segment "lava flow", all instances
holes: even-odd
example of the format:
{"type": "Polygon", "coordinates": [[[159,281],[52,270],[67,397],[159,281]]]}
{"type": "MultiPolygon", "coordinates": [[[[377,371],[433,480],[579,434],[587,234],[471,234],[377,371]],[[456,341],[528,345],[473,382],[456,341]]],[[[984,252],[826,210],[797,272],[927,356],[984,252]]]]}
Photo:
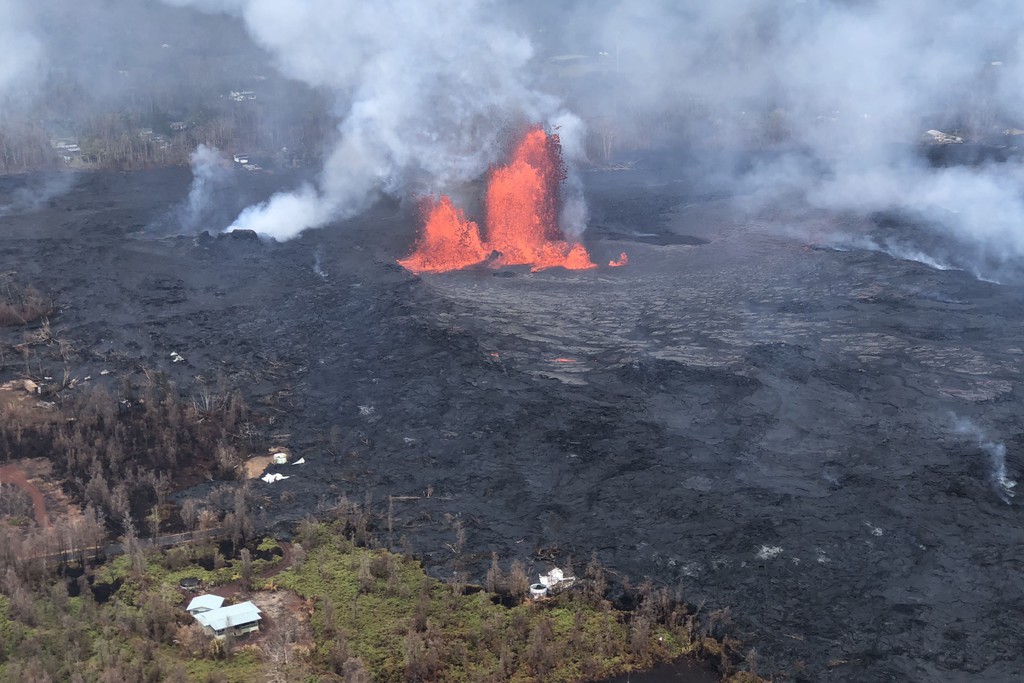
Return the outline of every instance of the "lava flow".
{"type": "Polygon", "coordinates": [[[620,252],[618,259],[611,260],[608,264],[611,267],[620,267],[624,266],[628,264],[628,256],[626,252],[620,252]]]}
{"type": "Polygon", "coordinates": [[[476,223],[467,220],[446,195],[434,200],[428,211],[422,236],[414,253],[398,263],[414,273],[456,270],[486,261],[493,254],[492,266],[530,265],[533,271],[554,267],[576,270],[596,268],[582,243],[570,243],[563,238],[557,223],[560,204],[559,191],[566,174],[558,135],[548,135],[542,128],[533,128],[518,144],[509,163],[492,169],[486,196],[486,239],[482,238],[476,223]]]}

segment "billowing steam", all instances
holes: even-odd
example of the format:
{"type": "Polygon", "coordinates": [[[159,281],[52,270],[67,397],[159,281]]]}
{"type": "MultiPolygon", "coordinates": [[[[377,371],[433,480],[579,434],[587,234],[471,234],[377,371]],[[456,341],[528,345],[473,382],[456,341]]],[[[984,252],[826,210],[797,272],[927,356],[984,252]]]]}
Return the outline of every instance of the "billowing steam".
{"type": "MultiPolygon", "coordinates": [[[[173,0],[172,4],[187,4],[211,11],[230,11],[242,17],[251,35],[275,56],[280,69],[287,75],[332,92],[339,121],[336,145],[328,155],[317,184],[278,195],[241,213],[231,228],[246,228],[281,239],[365,209],[380,193],[435,192],[480,175],[507,148],[503,136],[509,125],[538,121],[547,123],[557,117],[563,129],[579,125],[579,119],[564,114],[557,99],[531,86],[525,67],[534,54],[529,39],[499,22],[494,5],[481,0],[453,3],[442,0],[386,0],[370,3],[339,3],[329,0],[283,3],[266,0],[173,0]]],[[[567,138],[578,134],[562,130],[567,138]]]]}
{"type": "MultiPolygon", "coordinates": [[[[663,0],[620,0],[595,11],[588,2],[574,13],[577,40],[596,35],[619,77],[605,100],[614,99],[620,132],[674,145],[682,137],[695,154],[705,156],[735,189],[737,183],[769,202],[802,200],[813,207],[869,212],[898,210],[938,228],[945,237],[970,245],[955,266],[981,275],[996,276],[1008,263],[1020,265],[1024,250],[1024,166],[1020,161],[979,163],[936,170],[922,154],[921,142],[930,144],[939,157],[969,158],[968,148],[982,141],[990,148],[1012,148],[1024,124],[1024,40],[1024,14],[1017,3],[1000,0],[981,4],[957,0],[912,0],[896,3],[832,0],[794,0],[776,3],[748,0],[681,4],[663,0]],[[737,154],[756,146],[792,151],[757,161],[752,169],[737,171],[721,153],[731,147],[737,154]]],[[[577,107],[585,119],[602,100],[596,93],[586,93],[588,107],[577,107]]]]}
{"type": "Polygon", "coordinates": [[[190,154],[190,165],[192,180],[187,198],[154,220],[146,229],[149,234],[166,235],[196,234],[203,232],[217,232],[234,216],[238,206],[236,202],[226,201],[225,197],[235,198],[238,189],[233,187],[232,162],[217,148],[201,144],[190,154]]]}
{"type": "Polygon", "coordinates": [[[188,197],[185,203],[179,210],[179,221],[184,232],[195,232],[211,226],[205,224],[215,205],[215,193],[225,185],[230,174],[231,162],[216,148],[199,145],[191,156],[192,181],[188,197]]]}
{"type": "Polygon", "coordinates": [[[997,494],[1005,503],[1009,503],[1015,493],[1016,481],[1009,478],[1006,466],[1006,447],[1004,443],[991,440],[985,432],[975,423],[967,418],[959,417],[954,415],[954,428],[957,433],[971,438],[982,451],[989,457],[990,467],[989,471],[992,484],[997,494]]]}
{"type": "MultiPolygon", "coordinates": [[[[501,3],[490,0],[385,0],[360,3],[329,0],[164,0],[165,4],[236,16],[284,75],[329,95],[338,124],[317,181],[242,211],[233,224],[282,238],[364,209],[382,192],[402,196],[445,192],[466,179],[479,177],[508,151],[507,132],[535,122],[560,135],[570,169],[560,226],[572,239],[586,227],[586,211],[572,166],[589,153],[593,161],[629,160],[638,150],[670,149],[708,172],[695,175],[701,183],[717,180],[771,202],[798,201],[810,207],[866,213],[896,210],[928,225],[949,242],[967,245],[952,258],[927,244],[903,243],[930,259],[1001,281],[1024,271],[1024,162],[1024,11],[1013,0],[908,0],[888,3],[871,0],[724,0],[694,4],[663,0],[613,0],[501,3]]],[[[143,47],[163,50],[157,11],[180,11],[147,3],[106,0],[0,0],[0,104],[45,79],[37,67],[44,55],[59,71],[91,74],[77,94],[54,104],[70,131],[102,107],[79,108],[99,92],[104,103],[142,78],[144,59],[121,44],[82,37],[80,26],[90,25],[89,36],[144,35],[143,47]],[[73,33],[53,28],[69,15],[73,33]]]]}
{"type": "MultiPolygon", "coordinates": [[[[233,225],[284,238],[362,209],[379,193],[438,192],[483,172],[503,150],[502,131],[519,120],[557,124],[571,167],[581,122],[533,80],[560,51],[581,56],[585,78],[567,77],[559,96],[587,122],[597,122],[609,153],[629,153],[629,147],[673,146],[716,167],[719,176],[772,200],[794,197],[816,207],[866,212],[900,209],[931,223],[952,238],[974,245],[967,253],[976,264],[950,264],[981,273],[1024,257],[1024,199],[1020,190],[1024,169],[1019,161],[935,170],[921,156],[919,143],[929,130],[945,130],[950,142],[997,138],[1024,126],[1024,87],[1024,12],[1012,1],[916,0],[894,3],[841,0],[725,0],[713,3],[679,3],[668,0],[624,0],[566,3],[557,7],[527,2],[511,10],[486,1],[391,0],[375,3],[337,3],[326,0],[280,3],[269,0],[166,0],[241,16],[252,36],[272,54],[284,74],[333,92],[340,126],[318,182],[244,211],[233,225]],[[756,146],[795,150],[741,171],[728,160],[756,146]]],[[[570,175],[561,223],[568,234],[579,235],[587,222],[578,182],[570,175]]],[[[906,246],[937,262],[918,245],[906,246]]]]}

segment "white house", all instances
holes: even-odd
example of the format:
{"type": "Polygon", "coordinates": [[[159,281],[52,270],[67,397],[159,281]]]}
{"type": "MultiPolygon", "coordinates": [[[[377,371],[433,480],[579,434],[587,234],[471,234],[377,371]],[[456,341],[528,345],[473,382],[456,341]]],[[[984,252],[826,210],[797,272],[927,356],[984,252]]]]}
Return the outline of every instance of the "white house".
{"type": "Polygon", "coordinates": [[[207,612],[221,608],[225,600],[223,597],[207,594],[194,597],[185,610],[194,616],[198,614],[207,612]]]}
{"type": "Polygon", "coordinates": [[[229,633],[236,635],[241,635],[259,630],[259,623],[261,619],[261,610],[250,601],[241,603],[194,614],[195,620],[208,631],[218,638],[223,638],[229,633]]]}

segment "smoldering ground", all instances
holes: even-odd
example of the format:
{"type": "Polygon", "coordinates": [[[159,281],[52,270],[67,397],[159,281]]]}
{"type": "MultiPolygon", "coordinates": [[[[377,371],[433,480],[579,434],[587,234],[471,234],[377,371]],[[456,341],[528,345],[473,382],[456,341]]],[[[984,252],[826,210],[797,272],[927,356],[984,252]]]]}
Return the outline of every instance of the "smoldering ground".
{"type": "Polygon", "coordinates": [[[77,181],[77,176],[72,173],[62,173],[60,174],[38,174],[26,176],[18,179],[17,187],[13,188],[5,203],[0,204],[0,218],[13,214],[22,214],[36,211],[55,198],[69,191],[77,181]]]}

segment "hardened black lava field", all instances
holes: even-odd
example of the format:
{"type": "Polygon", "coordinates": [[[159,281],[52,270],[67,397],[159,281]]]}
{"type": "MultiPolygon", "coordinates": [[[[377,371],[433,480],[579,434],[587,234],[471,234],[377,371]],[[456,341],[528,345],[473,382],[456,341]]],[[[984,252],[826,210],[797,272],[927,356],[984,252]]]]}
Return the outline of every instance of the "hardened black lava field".
{"type": "MultiPolygon", "coordinates": [[[[244,390],[251,406],[273,418],[270,429],[307,463],[278,467],[290,479],[256,486],[266,495],[265,519],[282,527],[346,496],[386,509],[393,495],[391,543],[409,545],[438,576],[450,575],[459,525],[466,531],[462,558],[480,581],[493,552],[532,563],[531,573],[570,563],[579,571],[594,553],[621,578],[676,587],[706,611],[731,607],[731,631],[757,652],[760,672],[818,681],[1010,681],[1021,671],[1024,539],[1011,479],[1020,472],[1024,289],[832,242],[830,235],[902,230],[900,221],[861,219],[782,207],[741,210],[735,197],[702,190],[685,174],[634,169],[583,173],[591,223],[584,240],[599,264],[627,251],[629,265],[582,272],[478,269],[417,278],[394,263],[410,251],[417,227],[415,208],[385,202],[359,217],[276,244],[243,234],[167,236],[166,219],[189,191],[187,170],[80,174],[67,192],[3,217],[0,268],[54,297],[59,309],[51,324],[72,345],[70,364],[77,376],[111,381],[144,368],[167,371],[183,392],[217,377],[244,390]]],[[[239,172],[232,210],[270,192],[283,178],[239,172]]],[[[33,176],[0,178],[0,207],[43,178],[33,176]]]]}

